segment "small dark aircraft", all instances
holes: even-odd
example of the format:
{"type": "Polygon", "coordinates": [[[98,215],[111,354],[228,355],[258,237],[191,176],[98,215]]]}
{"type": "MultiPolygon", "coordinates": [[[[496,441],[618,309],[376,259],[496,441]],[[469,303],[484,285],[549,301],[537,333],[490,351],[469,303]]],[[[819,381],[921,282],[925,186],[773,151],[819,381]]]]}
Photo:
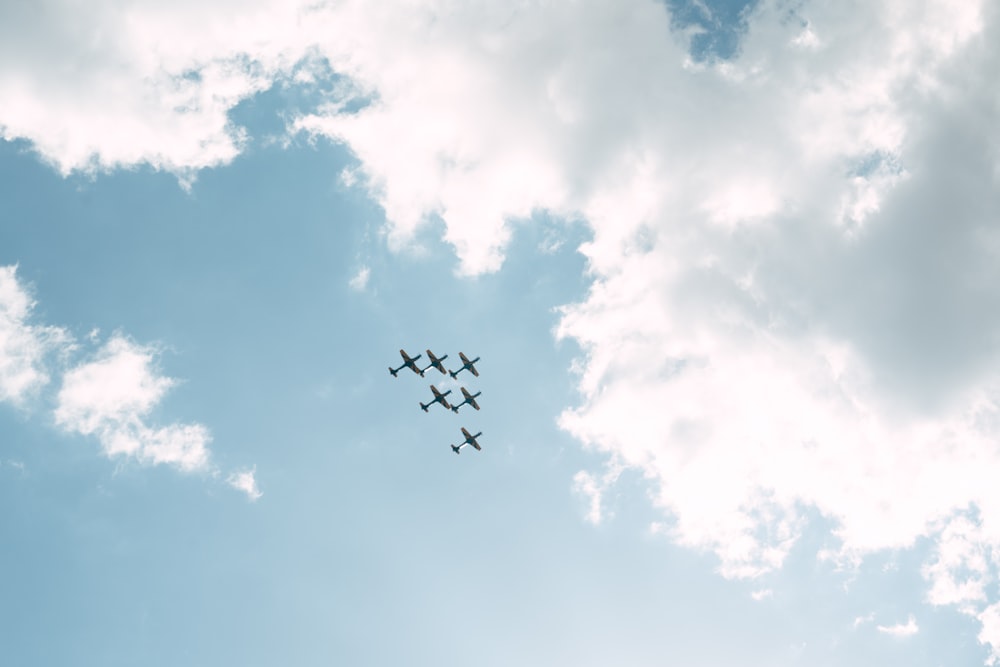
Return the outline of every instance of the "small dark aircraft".
{"type": "Polygon", "coordinates": [[[464,396],[464,401],[458,404],[452,405],[451,410],[457,414],[459,409],[463,404],[468,404],[477,410],[481,410],[478,404],[475,400],[475,398],[481,395],[481,391],[471,395],[465,387],[461,387],[461,390],[464,396]]]}
{"type": "Polygon", "coordinates": [[[421,376],[427,370],[431,368],[435,368],[443,374],[448,374],[442,362],[449,356],[447,354],[438,359],[429,349],[426,351],[430,361],[430,365],[429,365],[420,371],[421,376]]]}
{"type": "Polygon", "coordinates": [[[450,371],[449,373],[452,378],[456,378],[457,374],[467,369],[476,377],[480,376],[474,365],[475,362],[479,361],[480,357],[478,357],[471,361],[461,351],[459,355],[464,365],[456,371],[450,371]]]}
{"type": "Polygon", "coordinates": [[[401,348],[400,353],[404,361],[404,364],[398,368],[394,369],[389,366],[389,371],[395,378],[398,372],[404,368],[409,368],[422,377],[424,373],[417,367],[416,362],[422,355],[418,355],[412,358],[401,348]]]}
{"type": "Polygon", "coordinates": [[[426,413],[429,407],[436,403],[441,403],[445,409],[449,409],[450,406],[445,397],[451,393],[451,389],[443,393],[438,390],[432,384],[430,387],[435,397],[434,399],[426,404],[420,402],[420,406],[426,413]]]}
{"type": "Polygon", "coordinates": [[[477,443],[477,438],[482,435],[482,431],[474,435],[470,434],[466,428],[462,427],[461,430],[465,437],[465,441],[458,445],[451,445],[452,450],[457,454],[459,454],[462,447],[469,445],[473,446],[477,451],[481,451],[481,446],[477,443]]]}

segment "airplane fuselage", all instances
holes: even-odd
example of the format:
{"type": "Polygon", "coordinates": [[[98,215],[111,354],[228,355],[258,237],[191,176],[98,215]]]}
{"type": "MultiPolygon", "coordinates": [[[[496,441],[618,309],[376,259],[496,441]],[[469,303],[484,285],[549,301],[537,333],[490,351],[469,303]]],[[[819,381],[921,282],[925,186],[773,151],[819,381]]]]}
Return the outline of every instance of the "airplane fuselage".
{"type": "Polygon", "coordinates": [[[476,398],[481,395],[481,391],[473,395],[468,395],[463,402],[452,406],[452,412],[458,413],[460,407],[467,404],[472,405],[475,409],[479,410],[479,408],[475,401],[476,398]]]}
{"type": "Polygon", "coordinates": [[[464,370],[471,370],[474,364],[480,360],[480,357],[476,357],[476,358],[466,363],[460,368],[458,370],[448,373],[454,379],[464,370]]]}
{"type": "Polygon", "coordinates": [[[430,360],[430,364],[420,371],[421,376],[427,370],[434,368],[443,374],[448,374],[442,362],[449,357],[447,354],[439,358],[437,357],[428,349],[426,351],[430,360]]]}
{"type": "Polygon", "coordinates": [[[445,397],[451,393],[451,389],[442,393],[434,390],[435,398],[426,404],[420,401],[420,407],[427,413],[428,408],[436,403],[441,403],[445,409],[449,409],[450,406],[446,400],[445,397]]]}
{"type": "Polygon", "coordinates": [[[390,373],[393,377],[397,377],[397,373],[404,368],[409,368],[422,377],[424,372],[417,367],[416,362],[423,355],[418,355],[415,357],[409,357],[401,348],[400,353],[404,361],[403,365],[395,369],[390,366],[388,369],[390,373]]]}

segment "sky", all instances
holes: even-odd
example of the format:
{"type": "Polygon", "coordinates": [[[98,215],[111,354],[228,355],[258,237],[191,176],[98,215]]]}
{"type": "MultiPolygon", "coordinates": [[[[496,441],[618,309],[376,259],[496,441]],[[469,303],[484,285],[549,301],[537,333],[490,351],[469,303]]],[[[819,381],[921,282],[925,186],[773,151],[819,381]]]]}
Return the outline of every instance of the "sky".
{"type": "Polygon", "coordinates": [[[12,665],[719,665],[1000,665],[1000,182],[999,7],[985,0],[476,2],[104,1],[0,2],[0,623],[0,657],[12,665]],[[460,368],[459,352],[476,359],[479,375],[389,374],[402,349],[460,368]],[[479,410],[418,409],[438,389],[481,391],[479,410]],[[479,433],[482,450],[451,451],[464,427],[479,433]]]}

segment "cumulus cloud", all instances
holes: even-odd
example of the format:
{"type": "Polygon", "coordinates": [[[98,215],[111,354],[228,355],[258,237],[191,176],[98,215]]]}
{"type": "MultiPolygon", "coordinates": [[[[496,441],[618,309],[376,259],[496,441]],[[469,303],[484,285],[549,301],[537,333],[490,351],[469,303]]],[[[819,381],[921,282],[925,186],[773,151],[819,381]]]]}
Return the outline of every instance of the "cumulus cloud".
{"type": "Polygon", "coordinates": [[[150,427],[147,422],[150,413],[174,383],[172,379],[159,375],[155,367],[155,349],[138,344],[116,333],[92,359],[67,371],[57,398],[56,423],[69,431],[96,436],[109,457],[130,456],[149,464],[169,463],[185,471],[204,470],[208,466],[210,434],[201,424],[174,424],[158,428],[150,427]]]}
{"type": "Polygon", "coordinates": [[[995,665],[1000,664],[1000,602],[987,606],[977,617],[981,624],[981,630],[978,636],[979,641],[990,646],[990,654],[988,658],[988,664],[995,665]]]}
{"type": "Polygon", "coordinates": [[[151,1],[75,3],[58,1],[45,3],[4,3],[0,9],[0,98],[5,99],[0,115],[0,137],[29,139],[36,151],[63,173],[145,164],[189,177],[198,169],[228,163],[245,145],[246,132],[230,123],[227,113],[241,100],[272,85],[277,77],[293,74],[292,64],[304,58],[308,42],[286,38],[291,31],[301,38],[310,25],[306,3],[257,1],[204,3],[185,1],[166,5],[151,1]]]}
{"type": "MultiPolygon", "coordinates": [[[[514,223],[539,210],[588,223],[593,238],[581,248],[595,284],[582,302],[564,307],[557,334],[581,345],[580,404],[561,415],[561,426],[617,466],[639,468],[654,484],[654,500],[670,520],[661,524],[678,542],[716,553],[727,576],[752,577],[781,565],[813,510],[832,522],[845,560],[930,537],[940,549],[925,569],[932,602],[959,605],[984,623],[981,639],[996,646],[997,608],[979,594],[995,568],[992,546],[1000,539],[1000,500],[994,480],[1000,465],[1000,324],[999,199],[1000,147],[993,138],[1000,116],[994,83],[1000,25],[993,2],[958,0],[786,3],[762,0],[747,17],[744,41],[732,60],[692,59],[664,4],[647,0],[600,3],[465,4],[344,2],[313,10],[260,1],[234,12],[228,5],[109,5],[40,29],[54,48],[37,58],[19,34],[8,35],[0,88],[3,136],[27,138],[63,171],[142,161],[177,172],[225,162],[240,148],[241,134],[225,122],[225,109],[291,71],[309,53],[351,82],[330,103],[295,118],[291,130],[344,143],[359,160],[351,174],[386,210],[391,245],[402,246],[429,222],[441,222],[466,274],[497,270],[514,223]],[[119,143],[96,119],[129,129],[119,143]],[[90,62],[79,82],[66,63],[90,62]],[[230,30],[234,14],[248,29],[230,30]]],[[[602,516],[603,473],[586,472],[575,480],[593,519],[602,516]]],[[[23,3],[5,12],[27,12],[31,21],[0,20],[0,26],[33,26],[41,20],[23,3]]],[[[79,424],[104,423],[100,406],[88,406],[79,424]]]]}
{"type": "Polygon", "coordinates": [[[33,322],[31,316],[35,303],[16,275],[17,266],[0,266],[0,400],[20,404],[30,394],[49,382],[49,375],[45,363],[46,355],[69,346],[69,335],[60,328],[40,325],[33,322]]]}
{"type": "MultiPolygon", "coordinates": [[[[150,424],[150,415],[176,381],[160,374],[156,367],[157,348],[138,344],[121,334],[115,334],[86,362],[65,368],[71,354],[78,351],[78,345],[65,329],[33,323],[32,316],[33,303],[26,288],[18,279],[15,266],[0,267],[0,400],[22,405],[25,398],[48,383],[52,375],[62,373],[54,414],[56,423],[67,431],[96,437],[108,457],[130,457],[147,464],[169,464],[183,471],[216,471],[210,467],[210,432],[205,425],[175,423],[157,427],[150,424]]],[[[232,473],[226,481],[255,500],[261,496],[253,470],[232,473]]],[[[7,460],[7,465],[24,473],[24,463],[7,460]]],[[[92,344],[99,340],[99,332],[95,328],[86,337],[92,344]]]]}
{"type": "Polygon", "coordinates": [[[255,467],[249,470],[237,471],[232,473],[228,476],[226,481],[231,487],[243,492],[247,495],[250,501],[255,501],[263,495],[259,489],[255,477],[256,469],[255,467]]]}
{"type": "MultiPolygon", "coordinates": [[[[991,137],[1000,115],[991,86],[999,25],[989,3],[927,0],[914,3],[757,3],[738,58],[695,62],[669,31],[670,17],[658,3],[610,3],[579,12],[565,6],[526,6],[502,14],[465,9],[370,18],[357,33],[346,71],[374,95],[372,104],[350,115],[335,105],[301,118],[294,127],[343,142],[355,152],[372,194],[384,205],[394,239],[406,239],[429,218],[440,218],[467,274],[497,269],[513,221],[539,209],[588,222],[594,238],[582,247],[595,283],[584,301],[564,308],[557,335],[579,342],[585,354],[579,381],[582,403],[561,415],[561,426],[616,465],[638,468],[655,482],[655,501],[671,519],[666,529],[678,542],[717,553],[726,576],[752,577],[781,566],[813,509],[831,521],[845,561],[884,549],[907,548],[924,536],[947,543],[946,518],[975,505],[981,546],[1000,537],[1000,500],[993,482],[1000,458],[994,443],[1000,433],[1000,314],[989,305],[1000,299],[996,183],[1000,154],[991,137]],[[414,71],[436,72],[430,80],[413,76],[414,71]]],[[[602,517],[601,473],[585,472],[574,478],[593,522],[602,517]]],[[[936,582],[932,599],[959,602],[976,596],[977,578],[960,592],[936,582]]],[[[944,553],[927,577],[942,583],[952,557],[944,553]]]]}

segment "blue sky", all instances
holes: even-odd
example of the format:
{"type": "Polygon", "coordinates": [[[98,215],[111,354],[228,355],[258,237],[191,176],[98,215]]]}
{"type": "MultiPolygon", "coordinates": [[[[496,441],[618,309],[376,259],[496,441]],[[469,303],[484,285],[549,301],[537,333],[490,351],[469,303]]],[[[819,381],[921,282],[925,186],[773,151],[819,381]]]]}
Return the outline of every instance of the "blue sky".
{"type": "Polygon", "coordinates": [[[517,8],[419,3],[252,3],[102,3],[83,13],[71,2],[0,7],[0,502],[5,539],[0,555],[0,656],[14,665],[467,665],[717,665],[985,664],[1000,660],[998,440],[1000,433],[997,195],[996,10],[979,2],[856,3],[524,3],[517,8]],[[388,375],[400,349],[479,357],[480,377],[388,375]],[[481,411],[419,410],[437,387],[481,391],[481,411]],[[482,432],[483,451],[450,452],[463,427],[482,432]]]}

